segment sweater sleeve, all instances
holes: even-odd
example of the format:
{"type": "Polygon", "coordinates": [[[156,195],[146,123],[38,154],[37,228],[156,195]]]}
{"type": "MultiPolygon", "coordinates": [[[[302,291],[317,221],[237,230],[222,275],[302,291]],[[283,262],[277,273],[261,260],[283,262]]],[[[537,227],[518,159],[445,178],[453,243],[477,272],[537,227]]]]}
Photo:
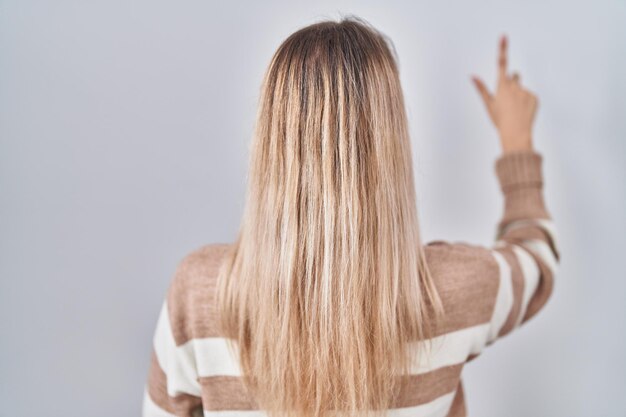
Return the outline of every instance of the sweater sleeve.
{"type": "Polygon", "coordinates": [[[171,310],[177,308],[168,302],[175,296],[176,284],[179,280],[181,267],[162,304],[154,333],[150,356],[149,369],[146,382],[144,386],[142,412],[142,417],[190,417],[202,415],[202,406],[201,391],[193,348],[193,344],[189,343],[180,344],[176,342],[173,331],[172,314],[177,313],[171,310]]]}
{"type": "Polygon", "coordinates": [[[488,344],[505,335],[526,322],[541,310],[551,295],[560,259],[555,226],[551,215],[546,207],[543,190],[542,155],[534,150],[520,150],[502,154],[495,162],[495,171],[504,200],[503,214],[496,226],[494,244],[489,250],[498,265],[499,286],[492,318],[488,344]]]}

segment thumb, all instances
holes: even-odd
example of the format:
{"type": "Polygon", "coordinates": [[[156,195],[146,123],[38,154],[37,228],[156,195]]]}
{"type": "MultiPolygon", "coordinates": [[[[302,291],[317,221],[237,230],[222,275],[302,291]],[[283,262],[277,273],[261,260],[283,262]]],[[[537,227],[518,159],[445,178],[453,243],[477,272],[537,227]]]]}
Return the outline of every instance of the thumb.
{"type": "Polygon", "coordinates": [[[484,83],[484,82],[477,77],[476,76],[472,76],[471,78],[479,92],[485,104],[489,110],[490,110],[492,99],[492,97],[484,83]]]}

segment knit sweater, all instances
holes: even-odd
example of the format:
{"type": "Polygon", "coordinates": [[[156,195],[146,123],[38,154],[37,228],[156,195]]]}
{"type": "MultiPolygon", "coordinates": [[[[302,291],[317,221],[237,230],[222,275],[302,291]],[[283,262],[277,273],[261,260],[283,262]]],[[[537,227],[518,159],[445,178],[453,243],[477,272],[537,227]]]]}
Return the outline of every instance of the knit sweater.
{"type": "MultiPolygon", "coordinates": [[[[493,245],[485,246],[459,241],[433,240],[424,245],[425,256],[446,312],[445,318],[432,340],[434,349],[425,364],[412,368],[411,383],[398,396],[389,413],[390,417],[461,417],[467,415],[464,394],[462,372],[464,365],[478,356],[485,348],[525,323],[544,307],[552,292],[559,259],[554,224],[545,204],[543,192],[542,155],[534,150],[520,150],[502,154],[496,159],[494,168],[504,200],[503,216],[496,225],[493,245]]],[[[264,417],[264,413],[244,388],[238,363],[229,353],[225,339],[217,329],[217,313],[211,300],[215,292],[219,265],[229,244],[207,244],[187,254],[179,263],[161,307],[154,335],[149,370],[143,393],[143,416],[264,417]]]]}

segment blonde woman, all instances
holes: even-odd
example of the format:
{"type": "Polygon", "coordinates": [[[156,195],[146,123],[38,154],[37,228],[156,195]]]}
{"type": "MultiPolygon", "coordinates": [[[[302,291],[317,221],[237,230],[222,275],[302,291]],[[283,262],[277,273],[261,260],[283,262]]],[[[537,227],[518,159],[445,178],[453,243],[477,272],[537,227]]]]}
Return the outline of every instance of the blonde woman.
{"type": "Polygon", "coordinates": [[[233,243],[208,244],[191,252],[179,263],[158,318],[149,373],[144,394],[143,416],[238,417],[279,416],[466,416],[461,370],[489,345],[534,317],[550,296],[559,259],[553,223],[543,197],[542,156],[533,147],[531,132],[538,99],[521,85],[519,75],[507,73],[506,37],[500,41],[498,85],[493,95],[477,77],[473,79],[500,136],[502,152],[493,165],[504,199],[503,215],[496,225],[494,244],[488,247],[463,242],[433,241],[423,245],[418,226],[410,141],[395,52],[391,41],[364,20],[351,16],[339,21],[318,22],[295,32],[282,43],[271,60],[262,84],[255,135],[252,142],[247,202],[238,237],[233,243]]]}

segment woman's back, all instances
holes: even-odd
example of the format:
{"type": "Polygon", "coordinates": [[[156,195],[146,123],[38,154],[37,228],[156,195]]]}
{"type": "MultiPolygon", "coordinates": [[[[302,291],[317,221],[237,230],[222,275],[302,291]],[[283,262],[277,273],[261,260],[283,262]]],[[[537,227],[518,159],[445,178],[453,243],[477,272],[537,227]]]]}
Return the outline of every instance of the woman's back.
{"type": "Polygon", "coordinates": [[[382,36],[355,21],[316,24],[292,35],[278,50],[266,75],[253,150],[247,207],[236,242],[202,246],[185,257],[178,266],[159,315],[144,398],[144,416],[263,416],[267,414],[291,416],[361,415],[364,410],[386,411],[389,416],[465,416],[466,412],[461,374],[464,364],[479,355],[484,348],[526,322],[542,308],[550,296],[559,259],[554,226],[543,197],[542,156],[534,150],[529,137],[537,99],[519,86],[519,76],[507,77],[504,38],[500,54],[500,79],[496,96],[491,96],[480,80],[474,79],[501,137],[504,152],[495,162],[494,169],[504,198],[504,213],[496,226],[494,244],[488,247],[462,242],[433,241],[423,245],[419,239],[407,123],[396,64],[382,36]]]}

